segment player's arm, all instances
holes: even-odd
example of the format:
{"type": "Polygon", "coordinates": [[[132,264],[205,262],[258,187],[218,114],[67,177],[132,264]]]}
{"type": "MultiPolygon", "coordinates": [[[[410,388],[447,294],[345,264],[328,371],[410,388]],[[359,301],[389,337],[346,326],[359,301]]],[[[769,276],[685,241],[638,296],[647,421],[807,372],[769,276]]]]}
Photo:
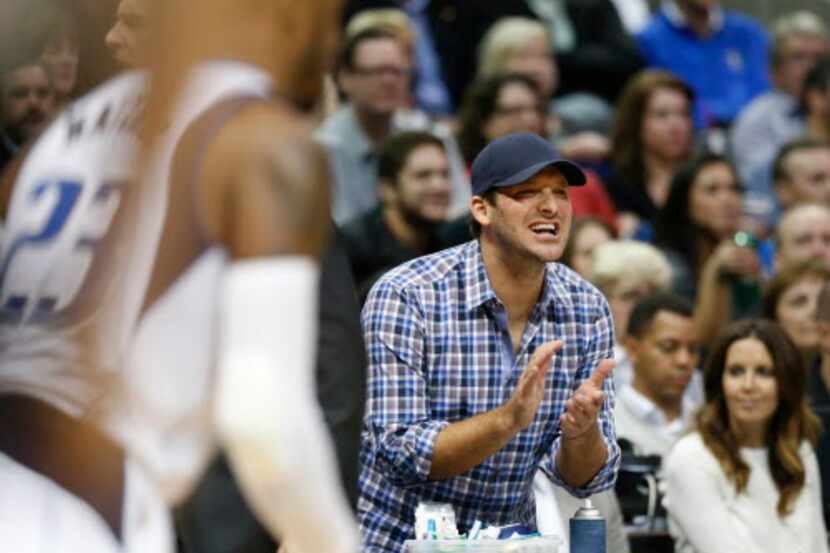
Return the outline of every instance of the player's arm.
{"type": "Polygon", "coordinates": [[[292,552],[316,553],[357,551],[356,527],[339,481],[332,445],[316,398],[313,373],[316,344],[318,261],[328,220],[327,167],[321,152],[312,144],[302,123],[276,114],[274,108],[263,104],[247,108],[230,122],[207,152],[204,169],[203,199],[209,233],[226,245],[233,259],[226,275],[223,303],[222,342],[215,413],[220,435],[244,493],[265,526],[290,546],[292,552]]]}

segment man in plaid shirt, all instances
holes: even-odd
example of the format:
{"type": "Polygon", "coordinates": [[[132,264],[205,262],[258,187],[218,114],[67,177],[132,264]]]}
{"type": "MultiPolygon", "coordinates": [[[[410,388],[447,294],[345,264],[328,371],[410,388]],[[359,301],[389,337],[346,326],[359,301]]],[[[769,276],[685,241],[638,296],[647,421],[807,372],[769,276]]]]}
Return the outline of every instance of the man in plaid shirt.
{"type": "Polygon", "coordinates": [[[414,538],[414,513],[419,501],[448,502],[455,508],[460,533],[466,532],[476,519],[492,524],[521,523],[535,529],[532,479],[540,467],[557,483],[581,498],[612,487],[620,457],[613,426],[612,351],[614,342],[612,318],[605,298],[574,272],[554,262],[562,255],[572,217],[567,187],[583,185],[586,177],[576,165],[560,159],[547,141],[523,132],[498,139],[483,150],[472,165],[472,227],[478,240],[403,264],[381,278],[370,293],[362,315],[370,362],[368,400],[362,440],[359,514],[366,553],[401,552],[404,540],[414,538]]]}

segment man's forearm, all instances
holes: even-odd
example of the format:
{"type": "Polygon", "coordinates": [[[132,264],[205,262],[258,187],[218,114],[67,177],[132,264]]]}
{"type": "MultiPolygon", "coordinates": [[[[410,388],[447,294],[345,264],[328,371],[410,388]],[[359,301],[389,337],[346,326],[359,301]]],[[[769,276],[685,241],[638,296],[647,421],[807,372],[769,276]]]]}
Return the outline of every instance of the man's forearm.
{"type": "Polygon", "coordinates": [[[730,284],[721,278],[717,267],[704,267],[699,284],[699,292],[694,313],[694,320],[698,338],[703,343],[709,343],[716,337],[721,329],[729,319],[731,302],[730,293],[730,284]]]}
{"type": "Polygon", "coordinates": [[[505,407],[495,409],[449,425],[438,434],[434,447],[429,476],[429,480],[442,480],[459,475],[477,466],[506,445],[520,430],[518,423],[505,407]]]}
{"type": "Polygon", "coordinates": [[[446,479],[463,473],[473,468],[501,449],[523,429],[530,425],[544,396],[545,376],[550,368],[553,354],[561,348],[562,342],[554,340],[546,343],[537,348],[521,376],[515,391],[508,402],[496,409],[447,426],[438,434],[434,446],[429,478],[433,480],[446,479]]]}
{"type": "Polygon", "coordinates": [[[605,464],[608,457],[607,448],[598,427],[594,427],[583,435],[576,438],[567,438],[562,436],[561,446],[556,459],[556,469],[565,483],[575,488],[582,487],[592,480],[605,464]]]}

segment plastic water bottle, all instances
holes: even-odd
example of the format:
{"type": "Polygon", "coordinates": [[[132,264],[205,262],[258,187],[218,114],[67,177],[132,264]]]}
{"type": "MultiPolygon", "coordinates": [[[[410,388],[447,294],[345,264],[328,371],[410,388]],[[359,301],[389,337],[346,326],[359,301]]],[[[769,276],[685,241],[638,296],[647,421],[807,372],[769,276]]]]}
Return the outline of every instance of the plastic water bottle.
{"type": "Polygon", "coordinates": [[[570,520],[570,553],[606,553],[606,529],[605,520],[598,509],[593,506],[590,499],[585,499],[584,505],[578,509],[570,520]]]}

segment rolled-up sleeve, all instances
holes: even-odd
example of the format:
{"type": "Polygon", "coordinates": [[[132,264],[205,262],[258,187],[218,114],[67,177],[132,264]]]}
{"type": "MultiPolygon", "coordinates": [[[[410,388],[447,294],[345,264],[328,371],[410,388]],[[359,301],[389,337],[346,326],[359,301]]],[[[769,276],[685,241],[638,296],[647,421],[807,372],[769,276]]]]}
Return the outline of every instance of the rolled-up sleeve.
{"type": "Polygon", "coordinates": [[[424,355],[425,343],[422,313],[413,300],[405,298],[391,283],[381,280],[372,290],[363,311],[363,325],[369,360],[367,405],[362,457],[370,462],[394,484],[400,486],[416,485],[427,481],[431,466],[434,445],[438,435],[449,422],[430,419],[430,413],[427,368],[424,355]]]}
{"type": "MultiPolygon", "coordinates": [[[[556,466],[556,459],[560,450],[562,438],[560,434],[553,442],[551,453],[543,463],[543,469],[547,472],[554,483],[563,487],[572,495],[579,498],[587,497],[612,488],[615,484],[621,456],[616,436],[613,413],[615,400],[613,377],[608,377],[603,384],[605,399],[599,412],[597,423],[607,450],[606,462],[593,478],[587,483],[579,488],[568,485],[562,478],[556,466]]],[[[614,336],[612,316],[606,300],[600,296],[594,321],[591,327],[584,352],[582,366],[577,368],[577,376],[574,381],[572,393],[592,374],[602,360],[614,358],[613,354],[614,336]]]]}

